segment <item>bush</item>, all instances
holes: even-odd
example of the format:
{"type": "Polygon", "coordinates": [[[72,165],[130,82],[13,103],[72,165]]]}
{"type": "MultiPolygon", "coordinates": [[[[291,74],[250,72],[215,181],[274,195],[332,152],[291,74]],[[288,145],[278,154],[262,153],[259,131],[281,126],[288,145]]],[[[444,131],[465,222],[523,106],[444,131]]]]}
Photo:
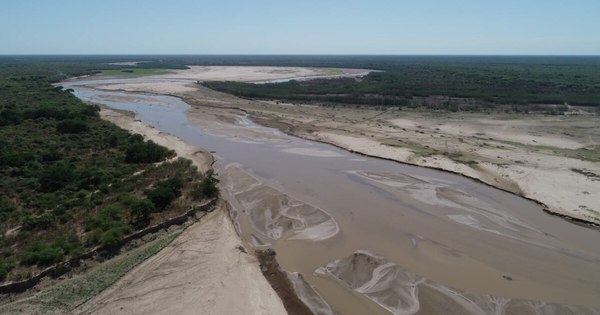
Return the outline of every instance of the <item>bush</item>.
{"type": "Polygon", "coordinates": [[[59,163],[47,169],[42,173],[39,179],[40,190],[44,192],[52,192],[62,188],[72,181],[75,177],[75,173],[72,166],[65,163],[59,163]]]}
{"type": "Polygon", "coordinates": [[[89,128],[86,122],[78,119],[68,119],[62,121],[57,124],[56,128],[58,132],[65,134],[72,134],[84,132],[89,130],[89,128]]]}
{"type": "Polygon", "coordinates": [[[22,255],[21,262],[26,265],[38,265],[43,266],[58,262],[62,260],[64,256],[63,252],[60,248],[56,246],[52,246],[48,244],[37,241],[24,251],[22,255]]]}
{"type": "Polygon", "coordinates": [[[22,229],[26,231],[37,230],[43,230],[48,228],[52,226],[54,218],[53,214],[48,213],[38,216],[26,215],[23,220],[22,225],[22,229]]]}
{"type": "Polygon", "coordinates": [[[41,161],[44,162],[52,162],[60,160],[63,156],[60,152],[56,151],[49,151],[41,154],[41,161]]]}
{"type": "Polygon", "coordinates": [[[0,112],[0,126],[7,125],[15,125],[20,123],[22,119],[22,118],[19,112],[18,112],[13,109],[5,109],[0,112]]]}
{"type": "Polygon", "coordinates": [[[197,184],[194,187],[191,194],[192,195],[192,199],[197,201],[206,198],[213,198],[218,196],[218,189],[217,185],[219,181],[215,176],[216,176],[212,169],[207,171],[203,179],[197,184]]]}
{"type": "Polygon", "coordinates": [[[29,163],[35,159],[36,155],[31,152],[7,152],[5,153],[0,153],[0,165],[14,167],[21,167],[29,163]]]}
{"type": "Polygon", "coordinates": [[[61,249],[65,255],[77,256],[83,254],[84,250],[80,243],[78,238],[73,235],[68,238],[63,237],[59,237],[53,242],[51,246],[57,248],[61,249]]]}
{"type": "Polygon", "coordinates": [[[99,115],[100,107],[96,105],[87,105],[81,108],[80,114],[83,116],[90,117],[98,117],[99,115]]]}
{"type": "Polygon", "coordinates": [[[0,259],[0,280],[4,280],[5,279],[7,274],[14,268],[15,264],[15,263],[14,259],[10,258],[6,258],[4,259],[0,259]]]}
{"type": "Polygon", "coordinates": [[[153,202],[147,199],[143,199],[134,201],[131,205],[131,215],[132,223],[138,226],[142,226],[147,225],[150,219],[151,214],[157,210],[153,202]]]}
{"type": "Polygon", "coordinates": [[[122,222],[122,216],[123,208],[119,205],[111,205],[104,208],[91,219],[87,223],[87,228],[92,231],[88,236],[87,242],[90,244],[95,244],[99,243],[104,246],[108,247],[112,247],[118,244],[122,240],[123,236],[128,230],[128,226],[122,222]]]}
{"type": "Polygon", "coordinates": [[[5,221],[10,217],[14,215],[17,211],[17,209],[14,204],[7,199],[0,197],[0,221],[5,221]]]}
{"type": "Polygon", "coordinates": [[[102,234],[100,238],[100,243],[102,246],[109,247],[114,247],[118,245],[122,240],[125,232],[125,228],[119,226],[111,228],[103,233],[102,234]]]}
{"type": "Polygon", "coordinates": [[[136,142],[131,144],[127,147],[126,152],[125,163],[152,163],[159,162],[163,160],[172,153],[166,148],[156,144],[152,140],[147,142],[136,142]]]}
{"type": "Polygon", "coordinates": [[[115,226],[122,224],[121,219],[122,212],[123,208],[118,205],[111,205],[106,207],[101,210],[91,219],[87,222],[87,226],[88,230],[97,229],[102,231],[106,231],[115,226]]]}
{"type": "Polygon", "coordinates": [[[81,171],[77,177],[79,178],[79,182],[78,187],[81,189],[85,189],[89,190],[93,188],[98,187],[102,184],[111,180],[111,176],[105,172],[97,169],[86,169],[81,171]]]}
{"type": "Polygon", "coordinates": [[[157,184],[156,187],[150,190],[146,191],[146,195],[159,210],[163,210],[175,199],[181,195],[181,189],[183,185],[181,178],[177,177],[172,179],[162,181],[157,184]]]}
{"type": "Polygon", "coordinates": [[[177,197],[173,191],[167,187],[157,187],[145,193],[147,196],[158,209],[163,210],[177,197]]]}
{"type": "Polygon", "coordinates": [[[48,107],[42,107],[34,110],[26,111],[24,115],[26,118],[33,119],[43,118],[60,120],[64,119],[68,116],[68,112],[56,108],[48,107]]]}

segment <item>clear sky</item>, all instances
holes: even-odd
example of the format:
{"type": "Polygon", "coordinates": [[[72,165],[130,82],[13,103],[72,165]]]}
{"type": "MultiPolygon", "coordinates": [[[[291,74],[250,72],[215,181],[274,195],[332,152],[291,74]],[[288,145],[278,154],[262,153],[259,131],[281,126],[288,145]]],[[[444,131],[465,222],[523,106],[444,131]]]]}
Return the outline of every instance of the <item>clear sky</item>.
{"type": "Polygon", "coordinates": [[[600,55],[600,0],[362,0],[217,0],[211,1],[193,0],[0,0],[0,54],[579,54],[600,55]]]}

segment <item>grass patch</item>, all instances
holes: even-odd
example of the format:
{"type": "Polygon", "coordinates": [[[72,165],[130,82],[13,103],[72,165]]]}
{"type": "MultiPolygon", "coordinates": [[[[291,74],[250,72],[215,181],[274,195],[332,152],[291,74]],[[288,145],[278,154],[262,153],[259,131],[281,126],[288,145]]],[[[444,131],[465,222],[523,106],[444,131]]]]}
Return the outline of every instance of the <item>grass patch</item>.
{"type": "Polygon", "coordinates": [[[474,169],[478,169],[478,162],[463,154],[458,152],[444,152],[441,154],[458,163],[464,164],[474,169]]]}
{"type": "Polygon", "coordinates": [[[458,163],[464,164],[474,169],[478,168],[478,162],[463,154],[458,152],[447,152],[428,147],[421,146],[415,143],[405,142],[401,140],[388,139],[381,143],[384,145],[401,148],[406,148],[414,153],[414,158],[424,157],[428,157],[436,155],[444,156],[458,163]]]}
{"type": "Polygon", "coordinates": [[[81,304],[103,291],[136,266],[164,248],[181,234],[182,230],[178,229],[159,236],[153,240],[91,268],[85,272],[51,286],[30,297],[0,306],[0,313],[7,314],[61,314],[68,313],[81,304]]]}
{"type": "Polygon", "coordinates": [[[344,74],[344,71],[342,69],[334,68],[310,68],[310,69],[319,73],[319,75],[340,75],[344,74]]]}
{"type": "Polygon", "coordinates": [[[405,148],[411,151],[415,154],[415,157],[427,157],[438,154],[442,154],[443,153],[432,148],[422,146],[414,143],[401,141],[403,140],[388,139],[383,141],[382,144],[387,146],[401,148],[405,148]]]}

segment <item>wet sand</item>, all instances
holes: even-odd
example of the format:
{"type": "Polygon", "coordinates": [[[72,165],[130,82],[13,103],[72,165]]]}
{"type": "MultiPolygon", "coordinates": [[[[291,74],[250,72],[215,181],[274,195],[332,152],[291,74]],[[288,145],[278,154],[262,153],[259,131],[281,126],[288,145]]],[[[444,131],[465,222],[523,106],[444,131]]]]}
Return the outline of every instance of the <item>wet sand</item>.
{"type": "MultiPolygon", "coordinates": [[[[262,247],[271,246],[277,251],[280,264],[289,272],[299,272],[334,311],[344,314],[387,314],[386,305],[403,302],[400,297],[392,297],[384,303],[337,280],[314,271],[364,250],[422,279],[477,296],[484,295],[502,297],[503,301],[530,300],[600,308],[597,298],[600,294],[600,245],[598,233],[545,214],[537,204],[456,175],[354,155],[334,147],[290,137],[275,130],[255,125],[240,111],[222,109],[200,108],[192,109],[178,99],[166,97],[153,97],[151,101],[134,101],[140,95],[112,92],[85,91],[80,97],[118,108],[136,111],[139,119],[165,132],[175,134],[184,141],[216,152],[224,193],[232,205],[236,225],[249,246],[262,247]],[[184,113],[189,110],[190,115],[202,111],[204,116],[188,120],[184,113]],[[339,230],[321,228],[333,226],[330,217],[339,230]],[[311,236],[293,239],[298,235],[311,236]]],[[[445,295],[425,294],[420,296],[420,311],[431,310],[448,304],[453,297],[446,291],[445,295]]],[[[429,286],[419,290],[427,292],[429,286]]]]}

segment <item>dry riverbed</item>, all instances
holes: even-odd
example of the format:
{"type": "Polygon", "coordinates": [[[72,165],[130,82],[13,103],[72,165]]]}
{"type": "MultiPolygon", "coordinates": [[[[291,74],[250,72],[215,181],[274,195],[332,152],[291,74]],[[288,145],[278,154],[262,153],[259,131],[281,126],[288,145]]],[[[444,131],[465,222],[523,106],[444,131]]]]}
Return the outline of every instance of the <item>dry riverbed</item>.
{"type": "MultiPolygon", "coordinates": [[[[562,116],[432,112],[321,107],[319,106],[247,100],[210,90],[193,83],[154,82],[150,84],[126,84],[104,85],[100,88],[161,93],[180,96],[193,105],[230,108],[235,107],[248,111],[256,122],[285,131],[304,138],[330,143],[348,150],[402,162],[454,172],[478,179],[488,184],[543,203],[549,211],[600,225],[600,205],[597,201],[600,194],[600,116],[588,115],[562,116]]],[[[189,112],[191,120],[202,118],[198,113],[201,109],[194,108],[189,112]]],[[[221,76],[213,76],[214,81],[221,76]]]]}

